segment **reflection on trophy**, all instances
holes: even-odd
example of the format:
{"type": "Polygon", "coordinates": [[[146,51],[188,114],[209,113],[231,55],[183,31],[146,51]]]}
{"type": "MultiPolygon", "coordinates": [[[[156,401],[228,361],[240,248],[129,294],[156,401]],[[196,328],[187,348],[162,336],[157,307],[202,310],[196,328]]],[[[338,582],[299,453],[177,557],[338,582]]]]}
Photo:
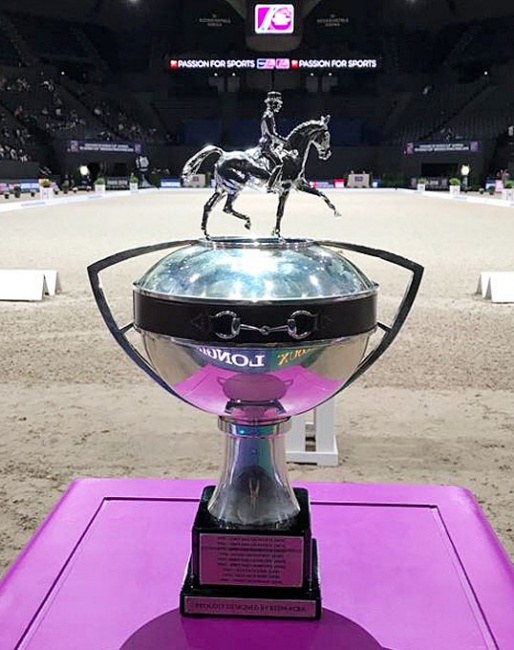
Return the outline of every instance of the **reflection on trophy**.
{"type": "Polygon", "coordinates": [[[287,477],[284,439],[291,417],[313,409],[350,384],[384,352],[400,330],[413,303],[423,273],[419,265],[389,253],[356,245],[298,239],[229,237],[159,244],[114,255],[88,267],[94,294],[108,328],[127,354],[161,386],[187,403],[218,416],[219,427],[225,435],[225,455],[219,482],[204,489],[193,525],[191,556],[181,594],[181,610],[184,615],[253,616],[317,619],[322,613],[316,542],[312,535],[308,491],[291,487],[287,477]],[[105,300],[98,276],[103,269],[137,256],[170,248],[170,252],[133,284],[134,322],[119,328],[105,300]],[[413,275],[392,326],[377,321],[377,284],[370,280],[342,252],[353,251],[380,258],[408,269],[413,275]],[[125,336],[131,328],[139,332],[142,348],[134,347],[125,336]],[[367,353],[371,335],[381,329],[382,339],[367,353]]]}

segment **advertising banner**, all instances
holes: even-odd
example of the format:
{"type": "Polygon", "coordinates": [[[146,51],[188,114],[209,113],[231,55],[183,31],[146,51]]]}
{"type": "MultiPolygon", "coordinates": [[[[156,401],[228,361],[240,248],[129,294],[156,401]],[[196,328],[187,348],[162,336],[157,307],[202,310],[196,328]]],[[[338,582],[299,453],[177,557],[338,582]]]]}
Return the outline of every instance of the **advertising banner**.
{"type": "Polygon", "coordinates": [[[407,155],[418,154],[424,154],[429,153],[433,154],[450,153],[478,153],[480,149],[479,142],[477,141],[453,141],[448,142],[411,142],[407,143],[404,153],[407,155]]]}
{"type": "Polygon", "coordinates": [[[0,179],[0,192],[11,191],[18,184],[23,192],[39,191],[39,183],[38,179],[21,179],[17,180],[7,179],[0,179]]]}
{"type": "Polygon", "coordinates": [[[107,189],[112,190],[129,190],[129,177],[106,177],[106,183],[107,189]]]}
{"type": "Polygon", "coordinates": [[[165,177],[161,179],[161,183],[160,186],[161,188],[172,189],[181,188],[182,184],[181,183],[180,178],[165,177]]]}
{"type": "Polygon", "coordinates": [[[259,58],[190,58],[174,57],[168,60],[169,70],[174,71],[196,71],[201,70],[212,71],[229,70],[233,71],[242,70],[289,70],[294,71],[303,70],[314,71],[332,70],[340,72],[362,70],[372,71],[380,68],[380,61],[376,58],[330,58],[325,59],[311,58],[266,57],[259,58]]]}
{"type": "Polygon", "coordinates": [[[77,140],[71,140],[68,142],[67,151],[69,153],[121,153],[140,154],[142,151],[142,147],[141,143],[115,142],[106,142],[77,140]]]}

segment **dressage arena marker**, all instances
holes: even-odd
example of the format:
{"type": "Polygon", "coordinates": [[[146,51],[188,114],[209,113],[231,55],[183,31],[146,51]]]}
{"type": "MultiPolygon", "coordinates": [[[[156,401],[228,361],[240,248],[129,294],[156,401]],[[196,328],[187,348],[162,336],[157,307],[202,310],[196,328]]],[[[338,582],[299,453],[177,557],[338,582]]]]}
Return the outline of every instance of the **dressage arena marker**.
{"type": "Polygon", "coordinates": [[[483,298],[488,299],[495,303],[514,303],[514,272],[482,272],[480,275],[477,291],[483,298]]]}
{"type": "Polygon", "coordinates": [[[288,462],[316,464],[322,466],[337,466],[339,461],[338,450],[334,426],[335,400],[331,399],[312,411],[308,415],[312,414],[313,422],[307,422],[306,414],[298,416],[292,418],[292,427],[286,436],[286,457],[288,462]],[[314,445],[314,449],[308,449],[314,445]]]}
{"type": "Polygon", "coordinates": [[[0,301],[41,301],[45,295],[53,296],[61,290],[61,286],[59,276],[57,270],[33,270],[21,269],[19,270],[0,270],[0,301]]]}

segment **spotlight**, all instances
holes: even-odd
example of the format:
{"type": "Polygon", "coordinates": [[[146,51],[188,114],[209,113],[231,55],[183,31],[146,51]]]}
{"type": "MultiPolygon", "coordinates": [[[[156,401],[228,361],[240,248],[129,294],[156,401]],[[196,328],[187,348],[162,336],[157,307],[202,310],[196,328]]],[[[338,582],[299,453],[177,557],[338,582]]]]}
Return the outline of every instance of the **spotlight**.
{"type": "Polygon", "coordinates": [[[87,176],[89,173],[89,167],[88,169],[87,165],[82,165],[79,167],[79,171],[82,177],[83,176],[87,176]]]}
{"type": "Polygon", "coordinates": [[[468,191],[469,176],[471,169],[471,168],[469,164],[463,164],[460,169],[461,175],[463,179],[463,187],[464,193],[468,191]]]}

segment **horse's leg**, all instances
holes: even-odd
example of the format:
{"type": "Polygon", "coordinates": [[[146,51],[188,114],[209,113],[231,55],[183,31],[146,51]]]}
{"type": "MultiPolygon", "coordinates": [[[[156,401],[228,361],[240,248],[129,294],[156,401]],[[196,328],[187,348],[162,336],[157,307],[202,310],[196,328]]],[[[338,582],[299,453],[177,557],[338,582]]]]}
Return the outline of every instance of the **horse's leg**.
{"type": "Polygon", "coordinates": [[[201,227],[204,234],[207,239],[210,239],[207,231],[207,223],[210,213],[223,196],[224,192],[221,190],[217,189],[214,193],[209,199],[204,206],[202,222],[201,227]]]}
{"type": "Polygon", "coordinates": [[[238,192],[234,194],[228,194],[227,199],[223,211],[245,221],[245,228],[250,230],[251,226],[251,221],[249,217],[237,211],[233,207],[233,203],[240,193],[238,192]]]}
{"type": "Polygon", "coordinates": [[[341,214],[333,203],[329,199],[326,195],[316,188],[310,186],[305,180],[301,180],[296,186],[297,190],[303,192],[317,196],[323,199],[327,205],[333,212],[336,217],[342,216],[341,214]]]}
{"type": "Polygon", "coordinates": [[[275,227],[272,233],[273,234],[281,238],[280,228],[281,230],[281,222],[284,212],[286,202],[290,192],[290,189],[286,189],[280,193],[279,198],[276,216],[276,222],[275,227]]]}
{"type": "Polygon", "coordinates": [[[263,166],[250,162],[248,165],[248,172],[254,177],[260,180],[268,181],[270,176],[270,172],[266,170],[263,166]]]}

